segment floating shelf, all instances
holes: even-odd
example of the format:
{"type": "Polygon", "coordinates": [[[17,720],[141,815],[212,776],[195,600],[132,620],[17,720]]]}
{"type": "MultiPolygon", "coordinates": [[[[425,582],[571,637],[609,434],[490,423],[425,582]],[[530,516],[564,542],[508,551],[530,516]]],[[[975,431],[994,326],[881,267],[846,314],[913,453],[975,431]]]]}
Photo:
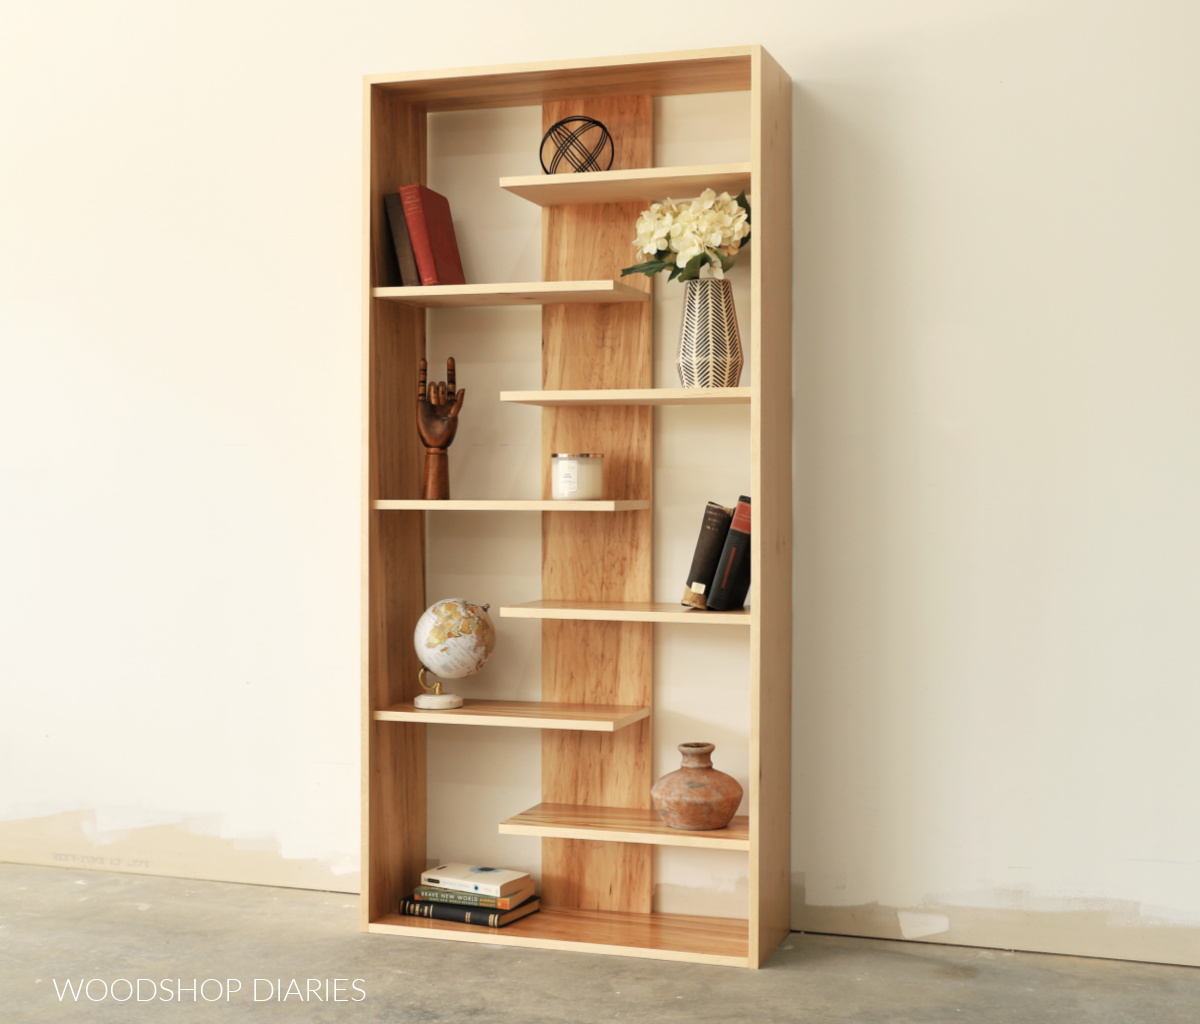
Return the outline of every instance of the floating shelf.
{"type": "Polygon", "coordinates": [[[367,931],[462,941],[613,954],[656,959],[741,967],[750,966],[747,920],[672,914],[640,914],[612,911],[568,909],[545,906],[538,912],[497,929],[388,913],[369,924],[367,931]]]}
{"type": "Polygon", "coordinates": [[[571,303],[648,302],[651,294],[615,280],[590,280],[586,281],[559,281],[396,287],[379,287],[372,289],[372,297],[391,300],[418,307],[492,306],[519,305],[547,305],[571,303]]]}
{"type": "Polygon", "coordinates": [[[750,404],[753,390],[749,387],[713,388],[604,389],[553,391],[509,391],[500,393],[500,401],[546,407],[574,405],[650,405],[654,406],[750,404]]]}
{"type": "Polygon", "coordinates": [[[499,824],[499,833],[506,834],[635,843],[665,846],[749,851],[749,816],[736,816],[727,827],[714,830],[692,831],[670,828],[655,810],[542,803],[499,824]]]}
{"type": "Polygon", "coordinates": [[[736,194],[751,187],[751,170],[749,162],[731,164],[540,175],[500,178],[500,187],[539,206],[604,203],[628,201],[645,201],[667,198],[682,199],[694,197],[707,188],[736,194]]]}
{"type": "Polygon", "coordinates": [[[548,600],[501,607],[499,613],[502,617],[596,621],[617,621],[663,623],[681,623],[691,625],[722,625],[749,626],[751,622],[751,610],[726,611],[722,612],[686,608],[677,603],[593,602],[586,603],[557,600],[548,600]]]}
{"type": "Polygon", "coordinates": [[[644,707],[610,706],[564,703],[472,700],[468,699],[461,708],[441,711],[419,710],[409,701],[374,712],[374,720],[503,727],[553,729],[612,733],[648,717],[651,709],[644,707]]]}
{"type": "Polygon", "coordinates": [[[651,503],[649,499],[576,501],[570,500],[546,500],[524,499],[502,500],[477,500],[381,499],[372,503],[375,510],[496,511],[619,512],[650,509],[651,503]]]}

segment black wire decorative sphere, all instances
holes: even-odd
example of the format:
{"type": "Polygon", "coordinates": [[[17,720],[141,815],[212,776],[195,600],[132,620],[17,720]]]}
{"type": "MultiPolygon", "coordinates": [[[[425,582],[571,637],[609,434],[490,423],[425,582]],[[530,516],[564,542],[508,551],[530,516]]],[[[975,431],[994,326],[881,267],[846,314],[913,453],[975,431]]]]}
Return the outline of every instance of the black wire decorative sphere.
{"type": "Polygon", "coordinates": [[[547,131],[542,140],[540,154],[541,167],[546,174],[560,173],[560,168],[564,171],[598,171],[611,169],[614,157],[614,145],[608,129],[599,120],[577,114],[560,120],[547,131]],[[569,167],[562,167],[565,162],[569,167]]]}

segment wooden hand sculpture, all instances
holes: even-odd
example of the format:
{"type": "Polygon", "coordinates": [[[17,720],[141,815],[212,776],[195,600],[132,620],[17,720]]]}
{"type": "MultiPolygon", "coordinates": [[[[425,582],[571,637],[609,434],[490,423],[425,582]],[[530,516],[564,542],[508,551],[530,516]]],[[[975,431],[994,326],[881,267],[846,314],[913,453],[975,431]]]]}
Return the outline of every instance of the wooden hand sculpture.
{"type": "Polygon", "coordinates": [[[424,472],[424,499],[449,500],[448,449],[456,434],[459,414],[465,395],[465,389],[455,391],[455,362],[451,357],[447,361],[447,382],[427,382],[427,363],[425,359],[420,360],[417,405],[417,425],[419,434],[426,447],[426,458],[424,472]]]}

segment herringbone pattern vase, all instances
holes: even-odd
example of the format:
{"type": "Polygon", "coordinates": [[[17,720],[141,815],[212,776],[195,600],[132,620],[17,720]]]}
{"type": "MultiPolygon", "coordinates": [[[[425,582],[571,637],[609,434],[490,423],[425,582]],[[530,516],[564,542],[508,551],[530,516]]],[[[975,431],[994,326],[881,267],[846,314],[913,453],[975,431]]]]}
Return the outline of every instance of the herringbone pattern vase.
{"type": "Polygon", "coordinates": [[[743,364],[743,357],[731,285],[727,279],[698,279],[685,282],[684,304],[677,366],[682,385],[686,388],[738,386],[743,364]]]}

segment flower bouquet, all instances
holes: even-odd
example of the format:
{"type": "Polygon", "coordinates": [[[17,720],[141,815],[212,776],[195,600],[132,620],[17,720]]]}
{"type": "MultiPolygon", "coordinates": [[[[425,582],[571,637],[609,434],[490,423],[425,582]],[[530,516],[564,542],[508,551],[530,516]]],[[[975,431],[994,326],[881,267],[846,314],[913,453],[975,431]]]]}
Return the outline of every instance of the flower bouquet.
{"type": "Polygon", "coordinates": [[[622,270],[622,276],[639,273],[651,276],[663,270],[670,270],[669,280],[690,281],[702,277],[722,279],[725,271],[731,269],[741,246],[745,245],[750,235],[750,209],[744,191],[734,199],[725,191],[718,195],[711,187],[694,199],[678,201],[669,199],[653,204],[638,217],[635,244],[644,261],[622,270]]]}
{"type": "Polygon", "coordinates": [[[644,261],[622,271],[622,277],[636,272],[650,276],[667,269],[670,279],[684,282],[684,297],[679,348],[676,364],[684,388],[737,387],[744,362],[731,284],[724,272],[732,268],[739,250],[749,238],[750,209],[744,191],[735,199],[709,188],[693,200],[656,202],[639,216],[635,244],[644,261]]]}

